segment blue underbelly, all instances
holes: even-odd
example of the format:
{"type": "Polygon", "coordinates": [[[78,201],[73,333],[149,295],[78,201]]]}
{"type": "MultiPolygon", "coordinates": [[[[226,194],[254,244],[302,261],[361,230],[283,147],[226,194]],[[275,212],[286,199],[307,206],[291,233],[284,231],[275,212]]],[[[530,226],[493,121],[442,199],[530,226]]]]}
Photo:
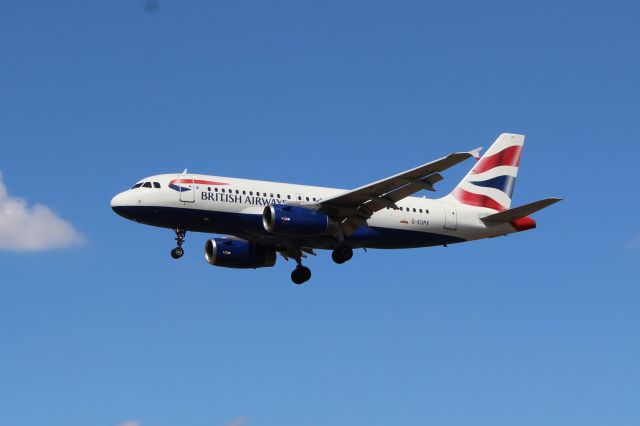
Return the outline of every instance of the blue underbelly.
{"type": "MultiPolygon", "coordinates": [[[[281,237],[268,233],[263,227],[261,215],[223,212],[195,209],[143,206],[118,207],[118,214],[137,222],[149,225],[168,228],[182,227],[189,231],[198,232],[230,235],[270,245],[285,246],[293,244],[305,247],[330,249],[336,246],[337,242],[335,238],[331,236],[303,237],[299,238],[281,237]]],[[[355,248],[359,247],[376,248],[400,248],[423,247],[457,243],[465,240],[441,234],[377,227],[359,227],[355,233],[345,239],[345,243],[355,248]]]]}

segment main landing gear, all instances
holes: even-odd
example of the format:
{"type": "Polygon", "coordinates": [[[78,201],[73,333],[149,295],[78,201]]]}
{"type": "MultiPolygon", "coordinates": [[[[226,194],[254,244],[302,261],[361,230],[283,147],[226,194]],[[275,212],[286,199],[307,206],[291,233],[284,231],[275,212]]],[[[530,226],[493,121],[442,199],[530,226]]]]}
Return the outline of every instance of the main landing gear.
{"type": "Polygon", "coordinates": [[[353,251],[351,247],[343,245],[334,249],[332,253],[332,258],[335,263],[340,264],[345,263],[353,257],[353,251]]]}
{"type": "Polygon", "coordinates": [[[171,257],[174,259],[178,259],[182,257],[184,253],[182,246],[185,240],[186,230],[179,227],[174,229],[176,235],[176,239],[177,247],[171,250],[171,257]]]}
{"type": "Polygon", "coordinates": [[[311,279],[311,271],[309,268],[302,265],[302,258],[308,257],[304,254],[306,253],[316,256],[312,249],[308,249],[292,246],[290,246],[281,252],[281,255],[287,260],[291,259],[295,260],[297,265],[295,269],[291,272],[291,279],[295,284],[299,285],[304,283],[311,279]]]}
{"type": "MultiPolygon", "coordinates": [[[[310,269],[302,265],[301,261],[302,257],[305,257],[303,253],[299,249],[293,253],[288,252],[286,257],[295,259],[297,263],[297,267],[291,274],[291,278],[294,283],[299,285],[304,283],[311,278],[311,273],[310,269]]],[[[346,245],[341,245],[333,250],[332,257],[335,263],[342,264],[349,260],[353,257],[353,249],[346,245]]],[[[314,254],[313,251],[308,253],[314,254]]]]}
{"type": "Polygon", "coordinates": [[[298,265],[291,274],[291,278],[294,283],[298,285],[303,284],[311,278],[311,270],[307,267],[303,266],[299,260],[298,265]]]}

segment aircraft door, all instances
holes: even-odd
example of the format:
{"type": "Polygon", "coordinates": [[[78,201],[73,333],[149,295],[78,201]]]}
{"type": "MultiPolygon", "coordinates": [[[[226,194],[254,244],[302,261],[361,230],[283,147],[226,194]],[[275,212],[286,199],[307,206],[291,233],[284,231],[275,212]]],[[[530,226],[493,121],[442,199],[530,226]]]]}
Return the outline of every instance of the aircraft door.
{"type": "Polygon", "coordinates": [[[194,181],[192,176],[184,175],[178,175],[178,184],[180,195],[180,201],[185,202],[195,202],[195,188],[194,181]]]}
{"type": "Polygon", "coordinates": [[[449,203],[443,203],[445,216],[444,228],[450,230],[457,230],[457,212],[455,204],[449,203]]]}

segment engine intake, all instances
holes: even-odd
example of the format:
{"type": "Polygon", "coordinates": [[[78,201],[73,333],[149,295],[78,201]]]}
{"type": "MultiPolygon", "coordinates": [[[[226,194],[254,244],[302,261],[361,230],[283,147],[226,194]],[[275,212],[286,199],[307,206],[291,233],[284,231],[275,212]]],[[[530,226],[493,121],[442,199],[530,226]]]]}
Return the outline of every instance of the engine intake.
{"type": "Polygon", "coordinates": [[[244,269],[252,268],[273,267],[276,262],[276,255],[275,250],[249,241],[239,239],[227,238],[217,238],[208,240],[205,244],[205,258],[208,263],[215,266],[244,269]]]}
{"type": "Polygon", "coordinates": [[[282,204],[273,204],[275,205],[266,206],[263,211],[263,225],[265,230],[274,234],[293,236],[313,236],[331,234],[336,228],[336,222],[330,218],[327,214],[309,208],[282,204]]]}

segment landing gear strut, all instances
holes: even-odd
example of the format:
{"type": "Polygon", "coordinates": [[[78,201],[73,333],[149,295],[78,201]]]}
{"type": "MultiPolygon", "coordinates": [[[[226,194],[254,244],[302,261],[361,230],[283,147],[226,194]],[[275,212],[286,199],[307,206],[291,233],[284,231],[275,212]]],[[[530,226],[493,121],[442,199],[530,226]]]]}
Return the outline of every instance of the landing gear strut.
{"type": "Polygon", "coordinates": [[[185,251],[182,249],[182,245],[184,242],[186,233],[186,229],[178,227],[174,229],[176,235],[175,239],[177,244],[177,247],[171,250],[171,258],[178,259],[182,257],[185,251]]]}
{"type": "Polygon", "coordinates": [[[291,278],[294,283],[298,285],[302,284],[307,281],[311,278],[311,270],[307,267],[303,266],[300,259],[296,259],[297,265],[296,269],[291,273],[291,278]]]}
{"type": "Polygon", "coordinates": [[[334,249],[332,253],[332,258],[335,263],[340,264],[344,263],[349,260],[353,257],[353,251],[350,246],[343,245],[334,249]]]}

